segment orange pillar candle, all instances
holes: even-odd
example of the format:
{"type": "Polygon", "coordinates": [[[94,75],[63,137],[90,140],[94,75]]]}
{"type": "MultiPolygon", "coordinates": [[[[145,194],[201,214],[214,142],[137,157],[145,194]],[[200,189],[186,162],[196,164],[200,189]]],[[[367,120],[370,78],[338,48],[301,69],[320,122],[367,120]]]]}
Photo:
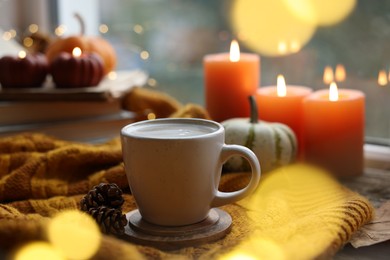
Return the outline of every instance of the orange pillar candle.
{"type": "Polygon", "coordinates": [[[348,89],[338,89],[336,84],[332,83],[329,90],[320,90],[315,92],[306,98],[303,103],[304,111],[303,117],[304,127],[304,155],[305,161],[325,168],[338,177],[348,177],[357,176],[363,173],[363,156],[364,134],[365,112],[365,96],[361,91],[348,89]]]}
{"type": "Polygon", "coordinates": [[[214,121],[223,121],[230,118],[239,117],[249,117],[250,111],[248,97],[255,94],[260,82],[260,58],[257,54],[245,53],[240,53],[237,41],[232,41],[230,53],[209,54],[204,57],[205,102],[206,108],[214,121]]]}
{"type": "Polygon", "coordinates": [[[287,125],[295,132],[298,142],[298,154],[301,158],[303,142],[302,127],[303,99],[311,93],[312,89],[304,86],[286,85],[283,75],[278,75],[276,86],[270,86],[262,87],[257,90],[257,101],[259,117],[262,120],[272,122],[279,122],[287,125]]]}

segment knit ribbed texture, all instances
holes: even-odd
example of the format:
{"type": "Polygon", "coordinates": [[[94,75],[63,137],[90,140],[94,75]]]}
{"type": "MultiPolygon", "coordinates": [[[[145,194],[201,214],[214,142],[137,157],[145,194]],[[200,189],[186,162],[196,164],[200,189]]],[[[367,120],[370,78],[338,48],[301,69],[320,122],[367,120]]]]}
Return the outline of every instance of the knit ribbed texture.
{"type": "Polygon", "coordinates": [[[239,254],[243,252],[250,255],[268,257],[276,253],[288,259],[311,259],[321,256],[333,254],[350,239],[352,234],[371,219],[373,211],[369,202],[359,195],[348,190],[342,186],[327,173],[317,168],[301,165],[292,165],[274,171],[264,176],[258,189],[253,196],[239,203],[246,209],[253,225],[254,233],[231,254],[239,254]]]}

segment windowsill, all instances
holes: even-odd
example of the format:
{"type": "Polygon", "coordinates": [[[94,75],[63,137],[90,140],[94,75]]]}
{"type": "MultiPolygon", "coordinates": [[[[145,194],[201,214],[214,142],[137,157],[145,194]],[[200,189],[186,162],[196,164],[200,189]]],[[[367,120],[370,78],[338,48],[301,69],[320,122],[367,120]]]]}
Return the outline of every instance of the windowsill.
{"type": "Polygon", "coordinates": [[[390,146],[386,146],[371,144],[366,144],[365,143],[364,148],[365,168],[375,168],[387,170],[390,170],[390,146]]]}

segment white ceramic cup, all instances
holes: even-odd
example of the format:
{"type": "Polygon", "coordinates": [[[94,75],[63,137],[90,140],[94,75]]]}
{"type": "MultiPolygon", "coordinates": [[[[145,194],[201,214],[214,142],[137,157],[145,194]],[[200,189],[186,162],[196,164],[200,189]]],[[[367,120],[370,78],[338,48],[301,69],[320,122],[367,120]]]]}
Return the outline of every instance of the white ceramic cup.
{"type": "Polygon", "coordinates": [[[160,119],[138,122],[125,126],[121,131],[121,140],[125,169],[130,188],[143,220],[153,224],[165,226],[178,226],[187,225],[199,222],[206,218],[211,208],[217,207],[237,201],[248,195],[257,187],[260,177],[260,164],[255,154],[249,149],[243,146],[224,144],[224,129],[222,125],[214,121],[198,119],[175,118],[177,119],[160,119]],[[242,156],[248,161],[252,169],[250,182],[245,188],[232,192],[222,192],[218,190],[223,163],[233,155],[242,156]]]}

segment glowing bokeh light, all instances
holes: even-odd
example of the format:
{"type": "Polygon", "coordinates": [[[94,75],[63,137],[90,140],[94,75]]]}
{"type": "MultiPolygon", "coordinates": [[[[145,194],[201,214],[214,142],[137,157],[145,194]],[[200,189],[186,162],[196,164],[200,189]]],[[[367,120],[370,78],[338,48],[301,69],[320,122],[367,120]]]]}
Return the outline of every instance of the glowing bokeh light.
{"type": "Polygon", "coordinates": [[[57,28],[56,27],[54,32],[56,36],[60,36],[65,35],[63,34],[67,31],[67,27],[64,25],[59,25],[57,28]]]}
{"type": "Polygon", "coordinates": [[[101,24],[99,27],[99,32],[103,34],[107,33],[109,30],[108,26],[105,24],[101,24]]]}
{"type": "Polygon", "coordinates": [[[151,87],[156,87],[157,85],[157,80],[153,78],[149,78],[147,81],[147,84],[151,87]]]}
{"type": "Polygon", "coordinates": [[[148,120],[152,120],[156,119],[156,114],[152,112],[147,114],[147,118],[148,120]]]}
{"type": "Polygon", "coordinates": [[[61,254],[62,253],[50,244],[46,242],[33,242],[24,246],[17,251],[13,258],[15,260],[29,260],[33,259],[46,260],[66,260],[65,256],[61,254]]]}
{"type": "Polygon", "coordinates": [[[79,211],[74,210],[72,211],[68,210],[60,213],[51,220],[48,227],[48,236],[49,240],[57,249],[61,250],[68,259],[88,259],[96,253],[100,245],[101,239],[101,233],[95,221],[88,215],[79,211]]]}
{"type": "Polygon", "coordinates": [[[307,23],[311,24],[315,26],[330,26],[336,24],[340,22],[348,16],[353,10],[356,4],[357,0],[342,0],[344,1],[336,0],[283,0],[289,8],[293,14],[295,14],[297,18],[307,23]]]}
{"type": "Polygon", "coordinates": [[[116,80],[118,76],[116,72],[114,71],[112,71],[108,73],[107,76],[110,80],[116,80]]]}
{"type": "Polygon", "coordinates": [[[388,82],[387,75],[385,70],[380,70],[378,74],[378,84],[381,86],[386,86],[388,82]]]}
{"type": "Polygon", "coordinates": [[[32,33],[37,33],[39,29],[39,26],[36,24],[30,24],[28,28],[29,32],[32,33]]]}
{"type": "Polygon", "coordinates": [[[240,37],[240,41],[244,43],[248,47],[258,52],[262,55],[269,56],[278,56],[285,55],[297,52],[311,39],[316,29],[315,25],[305,22],[297,17],[290,9],[283,0],[275,0],[271,1],[265,0],[236,0],[232,5],[230,19],[234,33],[240,37]]]}
{"type": "Polygon", "coordinates": [[[149,55],[150,56],[148,51],[141,51],[140,54],[140,58],[144,60],[145,60],[149,59],[149,55]]]}
{"type": "Polygon", "coordinates": [[[30,37],[25,37],[23,40],[23,45],[26,47],[30,47],[32,46],[34,42],[32,38],[30,37]]]}
{"type": "Polygon", "coordinates": [[[134,24],[133,31],[138,34],[139,34],[143,33],[144,29],[142,26],[143,25],[136,24],[135,26],[134,24]]]}

